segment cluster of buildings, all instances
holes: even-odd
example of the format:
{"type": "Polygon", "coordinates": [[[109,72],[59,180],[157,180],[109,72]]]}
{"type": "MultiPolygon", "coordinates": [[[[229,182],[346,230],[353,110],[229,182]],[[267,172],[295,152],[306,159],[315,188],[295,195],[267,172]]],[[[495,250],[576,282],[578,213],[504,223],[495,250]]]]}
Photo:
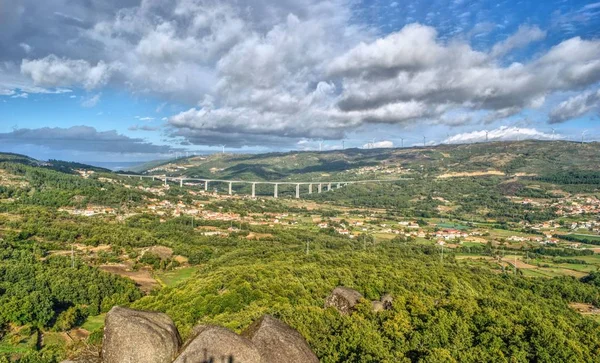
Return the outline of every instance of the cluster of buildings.
{"type": "Polygon", "coordinates": [[[577,197],[573,198],[567,198],[563,199],[557,202],[550,205],[558,210],[555,212],[559,215],[568,216],[574,215],[591,214],[596,214],[600,213],[600,200],[596,198],[590,197],[577,197]]]}

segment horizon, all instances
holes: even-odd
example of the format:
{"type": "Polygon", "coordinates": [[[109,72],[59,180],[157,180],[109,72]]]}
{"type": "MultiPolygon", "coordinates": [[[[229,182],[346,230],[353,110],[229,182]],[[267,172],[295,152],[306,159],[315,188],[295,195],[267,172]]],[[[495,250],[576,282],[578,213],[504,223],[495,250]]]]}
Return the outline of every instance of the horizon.
{"type": "MultiPolygon", "coordinates": [[[[498,140],[480,141],[460,143],[454,143],[418,145],[414,145],[402,147],[398,146],[388,147],[349,147],[344,149],[318,150],[277,150],[261,152],[260,151],[252,152],[239,152],[233,151],[229,152],[214,151],[210,153],[197,153],[186,155],[167,157],[143,161],[129,160],[116,161],[104,160],[86,160],[50,159],[39,159],[27,154],[7,152],[0,149],[0,153],[15,154],[31,158],[39,161],[46,162],[53,160],[68,162],[78,163],[91,166],[104,167],[112,171],[127,170],[120,168],[111,168],[106,165],[130,164],[126,166],[139,166],[150,163],[159,162],[169,162],[188,159],[201,156],[208,157],[215,155],[256,155],[279,154],[308,153],[329,153],[359,150],[369,151],[384,150],[417,149],[434,149],[440,147],[456,147],[489,143],[502,143],[539,142],[561,142],[577,144],[581,144],[581,141],[571,140],[557,140],[535,139],[523,139],[521,140],[498,140]]],[[[583,141],[584,144],[592,144],[600,142],[596,140],[583,141]]]]}

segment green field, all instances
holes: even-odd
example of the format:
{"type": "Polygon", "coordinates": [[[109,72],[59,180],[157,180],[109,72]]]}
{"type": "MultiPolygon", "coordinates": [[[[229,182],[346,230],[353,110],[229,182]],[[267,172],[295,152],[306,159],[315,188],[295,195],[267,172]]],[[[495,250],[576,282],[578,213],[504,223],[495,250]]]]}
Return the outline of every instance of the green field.
{"type": "Polygon", "coordinates": [[[445,222],[447,223],[439,223],[438,222],[437,227],[446,229],[450,229],[465,230],[469,229],[470,227],[461,224],[449,222],[445,222]]]}
{"type": "Polygon", "coordinates": [[[186,280],[193,276],[194,272],[198,270],[196,267],[185,267],[174,270],[160,273],[156,273],[156,279],[160,281],[164,285],[168,287],[173,287],[181,282],[186,280]]]}
{"type": "Polygon", "coordinates": [[[88,317],[86,321],[82,326],[82,328],[90,332],[92,332],[97,330],[101,328],[104,324],[104,322],[106,314],[100,314],[100,315],[88,317]]]}

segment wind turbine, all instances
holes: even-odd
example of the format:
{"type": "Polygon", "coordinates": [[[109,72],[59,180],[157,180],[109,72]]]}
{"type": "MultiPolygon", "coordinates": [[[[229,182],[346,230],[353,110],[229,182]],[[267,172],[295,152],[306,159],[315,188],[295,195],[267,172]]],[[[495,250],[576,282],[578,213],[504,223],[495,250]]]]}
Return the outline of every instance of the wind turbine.
{"type": "Polygon", "coordinates": [[[319,141],[319,151],[322,151],[323,140],[319,140],[318,143],[319,141]]]}
{"type": "Polygon", "coordinates": [[[551,140],[554,140],[555,136],[555,129],[553,128],[551,128],[552,133],[551,140]]]}
{"type": "Polygon", "coordinates": [[[227,146],[223,144],[221,145],[222,149],[222,154],[226,153],[225,152],[225,146],[227,146]]]}
{"type": "Polygon", "coordinates": [[[400,138],[401,142],[401,146],[403,149],[403,146],[404,138],[400,138]]]}
{"type": "Polygon", "coordinates": [[[486,142],[490,141],[489,140],[488,134],[489,136],[489,131],[486,130],[485,132],[486,138],[486,142]]]}
{"type": "Polygon", "coordinates": [[[371,142],[371,147],[370,147],[371,149],[375,148],[375,138],[373,138],[371,142]]]}
{"type": "Polygon", "coordinates": [[[423,136],[423,145],[425,148],[426,144],[426,136],[423,136]]]}
{"type": "Polygon", "coordinates": [[[583,145],[584,141],[584,138],[585,134],[590,130],[584,130],[581,135],[581,142],[583,145]]]}

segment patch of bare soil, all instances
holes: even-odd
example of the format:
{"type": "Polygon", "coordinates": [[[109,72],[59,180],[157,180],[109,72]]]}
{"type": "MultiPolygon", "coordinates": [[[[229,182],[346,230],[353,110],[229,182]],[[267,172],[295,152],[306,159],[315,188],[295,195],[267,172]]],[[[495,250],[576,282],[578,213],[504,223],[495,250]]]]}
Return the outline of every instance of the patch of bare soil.
{"type": "Polygon", "coordinates": [[[595,305],[583,303],[579,303],[573,302],[575,303],[569,303],[569,307],[584,315],[600,315],[600,308],[593,306],[595,305]]]}
{"type": "Polygon", "coordinates": [[[246,239],[251,240],[259,240],[265,238],[270,238],[274,236],[272,234],[264,233],[258,233],[250,232],[246,237],[246,239]]]}
{"type": "Polygon", "coordinates": [[[483,243],[483,244],[487,243],[487,240],[483,238],[479,237],[470,236],[464,239],[468,242],[483,243]]]}
{"type": "MultiPolygon", "coordinates": [[[[516,267],[519,269],[533,269],[537,268],[537,266],[531,265],[526,263],[521,260],[517,259],[516,261],[516,267]]],[[[507,258],[503,258],[502,260],[512,266],[514,266],[515,265],[515,261],[514,258],[509,258],[511,257],[507,258]]]]}
{"type": "Polygon", "coordinates": [[[180,255],[176,255],[172,257],[174,260],[181,264],[187,264],[189,260],[188,258],[180,255]]]}
{"type": "Polygon", "coordinates": [[[468,172],[463,172],[447,173],[439,175],[438,178],[442,179],[445,178],[466,177],[479,176],[486,176],[493,175],[502,176],[506,174],[502,172],[497,170],[490,170],[490,171],[468,172]]]}
{"type": "Polygon", "coordinates": [[[134,281],[140,288],[143,292],[148,293],[156,287],[160,284],[153,278],[150,270],[145,268],[140,269],[136,271],[131,270],[130,266],[123,264],[108,264],[106,265],[101,265],[99,268],[104,271],[124,277],[128,278],[134,281]]]}

